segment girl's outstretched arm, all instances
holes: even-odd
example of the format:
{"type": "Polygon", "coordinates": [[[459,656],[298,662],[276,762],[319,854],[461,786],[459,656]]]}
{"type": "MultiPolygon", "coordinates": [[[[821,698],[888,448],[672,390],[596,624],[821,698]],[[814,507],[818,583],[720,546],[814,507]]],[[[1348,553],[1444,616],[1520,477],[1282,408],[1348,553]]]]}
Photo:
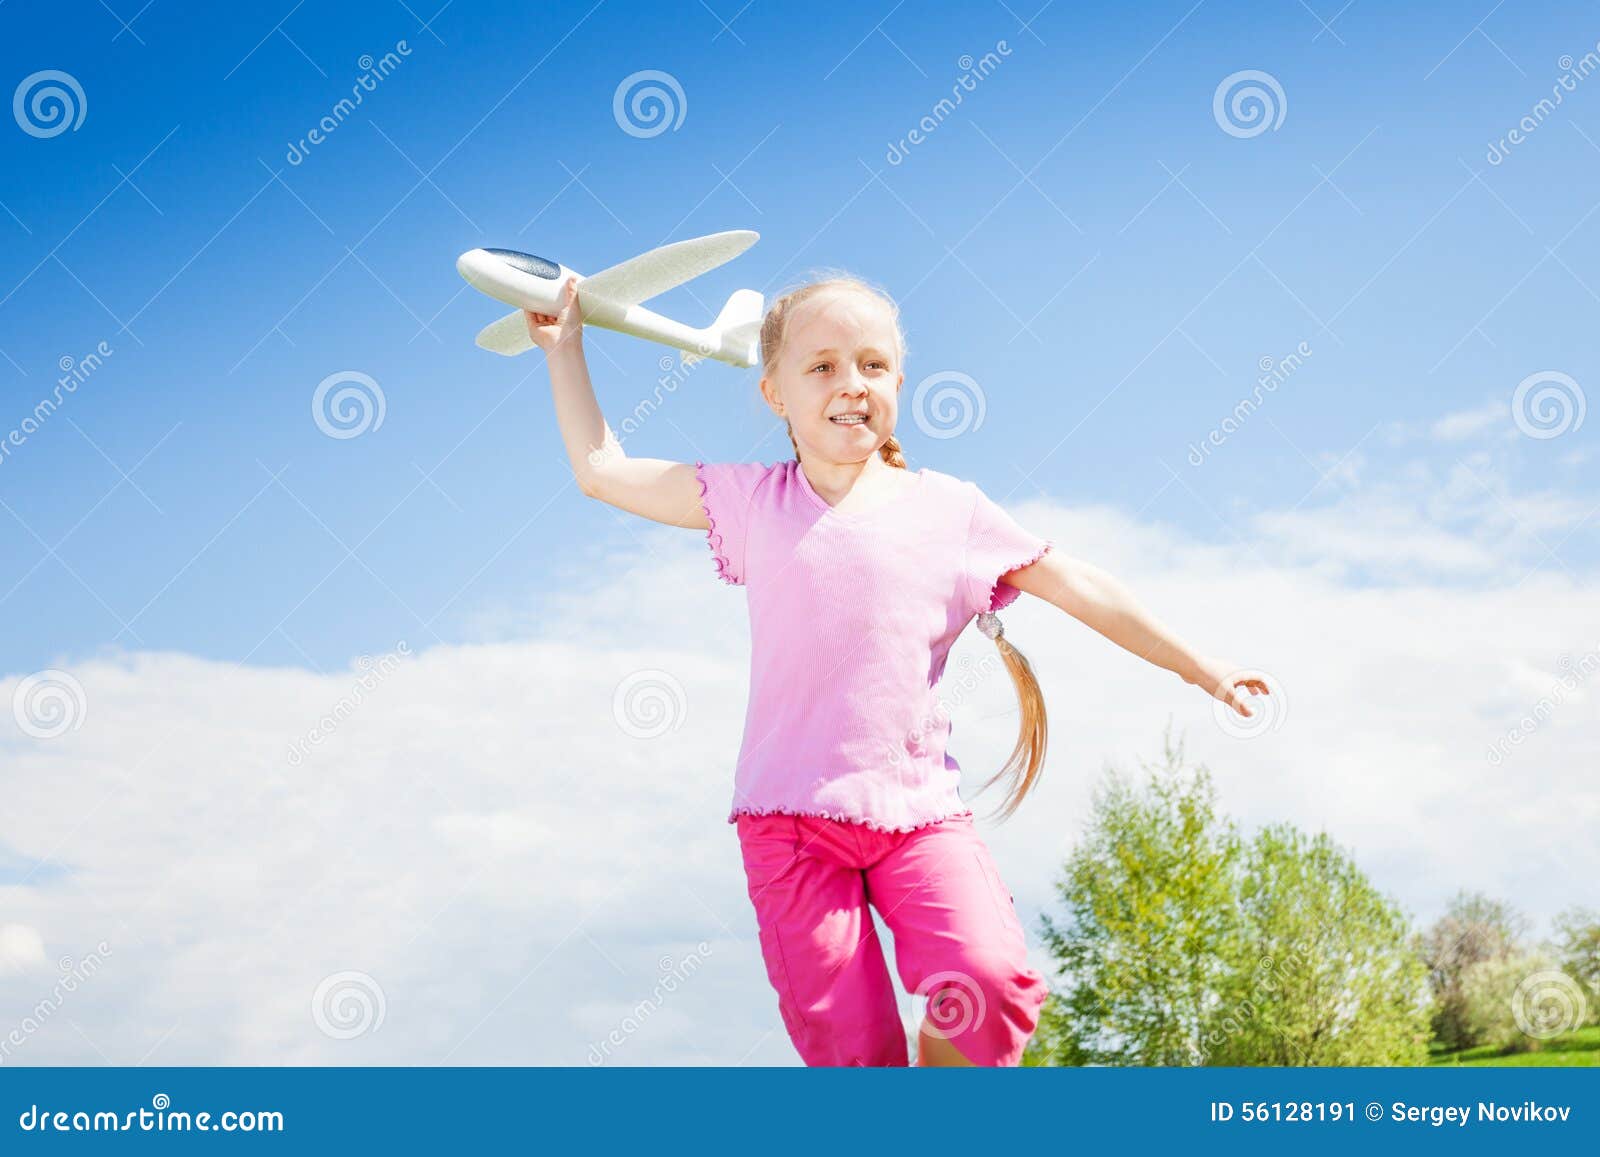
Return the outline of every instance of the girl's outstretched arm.
{"type": "Polygon", "coordinates": [[[627,457],[607,424],[595,398],[582,345],[582,316],[577,304],[576,278],[564,285],[561,312],[555,316],[524,311],[531,338],[545,352],[551,377],[555,412],[576,481],[583,493],[635,514],[667,524],[703,530],[709,529],[694,464],[659,459],[627,457]]]}
{"type": "Polygon", "coordinates": [[[1268,686],[1259,678],[1242,676],[1236,666],[1197,653],[1149,612],[1125,585],[1110,574],[1092,564],[1052,549],[1033,563],[1003,575],[1000,581],[1050,602],[1130,652],[1176,674],[1248,717],[1252,716],[1247,694],[1269,694],[1268,686]]]}

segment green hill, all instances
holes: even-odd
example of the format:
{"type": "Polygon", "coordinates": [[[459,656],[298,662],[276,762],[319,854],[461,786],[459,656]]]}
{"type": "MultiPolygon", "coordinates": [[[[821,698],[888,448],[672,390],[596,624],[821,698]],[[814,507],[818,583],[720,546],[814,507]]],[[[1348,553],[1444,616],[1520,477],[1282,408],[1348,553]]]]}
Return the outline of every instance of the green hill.
{"type": "Polygon", "coordinates": [[[1516,1067],[1600,1066],[1600,1026],[1590,1026],[1543,1041],[1537,1051],[1517,1052],[1502,1052],[1490,1046],[1477,1047],[1451,1052],[1439,1052],[1430,1057],[1429,1063],[1435,1065],[1455,1065],[1516,1067]]]}

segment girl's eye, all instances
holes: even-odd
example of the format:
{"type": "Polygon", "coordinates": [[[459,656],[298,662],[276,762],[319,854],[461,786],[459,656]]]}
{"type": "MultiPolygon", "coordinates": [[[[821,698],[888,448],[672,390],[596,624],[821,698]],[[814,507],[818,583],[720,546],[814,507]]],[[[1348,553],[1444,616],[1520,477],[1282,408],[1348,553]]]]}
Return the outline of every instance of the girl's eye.
{"type": "MultiPolygon", "coordinates": [[[[888,363],[878,359],[874,359],[867,364],[870,366],[878,366],[888,370],[888,363]]],[[[825,367],[831,366],[831,363],[825,362],[821,362],[812,366],[808,372],[814,372],[825,367]]]]}

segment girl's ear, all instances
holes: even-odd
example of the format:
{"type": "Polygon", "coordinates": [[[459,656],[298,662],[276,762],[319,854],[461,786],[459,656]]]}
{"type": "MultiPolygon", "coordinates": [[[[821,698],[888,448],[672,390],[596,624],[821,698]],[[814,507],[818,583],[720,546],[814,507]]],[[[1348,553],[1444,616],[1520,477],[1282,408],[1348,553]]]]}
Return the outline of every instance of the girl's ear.
{"type": "Polygon", "coordinates": [[[764,399],[772,410],[781,414],[782,410],[782,403],[775,387],[772,383],[770,377],[763,375],[759,383],[759,387],[764,399]]]}

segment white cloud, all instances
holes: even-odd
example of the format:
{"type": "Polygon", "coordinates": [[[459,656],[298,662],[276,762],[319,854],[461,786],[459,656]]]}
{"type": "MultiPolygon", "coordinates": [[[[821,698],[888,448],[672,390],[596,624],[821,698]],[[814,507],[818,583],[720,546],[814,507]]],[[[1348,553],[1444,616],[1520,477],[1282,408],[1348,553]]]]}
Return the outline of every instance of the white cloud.
{"type": "Polygon", "coordinates": [[[1429,434],[1434,440],[1442,442],[1455,442],[1468,440],[1496,427],[1510,424],[1510,410],[1508,401],[1504,399],[1489,400],[1475,409],[1454,412],[1443,416],[1430,425],[1429,434]]]}
{"type": "Polygon", "coordinates": [[[1537,567],[1563,569],[1562,541],[1596,511],[1582,495],[1549,488],[1519,489],[1505,456],[1480,449],[1451,455],[1440,462],[1412,461],[1357,488],[1331,480],[1323,483],[1307,503],[1289,509],[1267,508],[1250,515],[1247,526],[1234,528],[1256,558],[1312,568],[1330,576],[1391,584],[1423,580],[1452,584],[1517,583],[1537,567]]]}
{"type": "Polygon", "coordinates": [[[1509,388],[1503,395],[1486,397],[1475,406],[1450,412],[1434,418],[1413,420],[1394,419],[1382,424],[1384,442],[1391,447],[1422,443],[1445,447],[1460,443],[1474,442],[1481,443],[1488,439],[1511,443],[1522,436],[1513,420],[1511,405],[1511,392],[1509,388]]]}
{"type": "MultiPolygon", "coordinates": [[[[104,963],[6,1063],[583,1063],[614,1028],[638,1021],[608,1053],[619,1064],[794,1064],[759,954],[733,828],[724,822],[745,703],[748,634],[742,593],[716,582],[701,534],[644,525],[580,596],[545,597],[539,625],[480,620],[485,642],[419,650],[382,679],[297,767],[287,753],[356,686],[357,669],[334,674],[220,664],[174,653],[115,654],[69,665],[89,699],[85,726],[52,741],[0,733],[8,796],[0,821],[0,849],[17,869],[0,878],[0,1037],[50,990],[37,965],[109,945],[104,963]],[[613,693],[633,671],[668,671],[687,697],[684,725],[655,739],[632,738],[613,719],[613,693]],[[386,1014],[378,1030],[344,1041],[318,1030],[311,997],[327,976],[363,972],[380,989],[386,1014]],[[692,954],[697,968],[656,1000],[662,975],[692,954]]],[[[1600,725],[1579,691],[1496,766],[1486,755],[1563,673],[1562,659],[1595,649],[1593,579],[1550,562],[1533,572],[1503,551],[1529,501],[1479,462],[1501,502],[1448,473],[1416,472],[1292,512],[1263,511],[1218,545],[1108,509],[1036,501],[1013,507],[1020,521],[1113,572],[1196,647],[1273,674],[1289,706],[1281,730],[1242,742],[1216,727],[1208,698],[1037,601],[1023,600],[1006,614],[1007,633],[1036,664],[1050,705],[1051,747],[1042,787],[1010,824],[982,826],[1030,930],[1082,822],[1100,769],[1156,758],[1168,720],[1216,775],[1225,809],[1249,825],[1279,820],[1330,833],[1419,919],[1432,916],[1459,886],[1502,895],[1539,919],[1593,896],[1600,811],[1591,771],[1600,761],[1600,725]]],[[[1015,698],[1007,679],[989,679],[955,709],[954,749],[975,788],[1012,746],[1015,698]]],[[[969,631],[953,657],[985,658],[993,644],[969,631]]],[[[1532,502],[1553,528],[1579,504],[1532,502]]]]}
{"type": "Polygon", "coordinates": [[[45,965],[44,944],[42,937],[35,928],[21,924],[0,924],[0,974],[26,971],[45,965]]]}

